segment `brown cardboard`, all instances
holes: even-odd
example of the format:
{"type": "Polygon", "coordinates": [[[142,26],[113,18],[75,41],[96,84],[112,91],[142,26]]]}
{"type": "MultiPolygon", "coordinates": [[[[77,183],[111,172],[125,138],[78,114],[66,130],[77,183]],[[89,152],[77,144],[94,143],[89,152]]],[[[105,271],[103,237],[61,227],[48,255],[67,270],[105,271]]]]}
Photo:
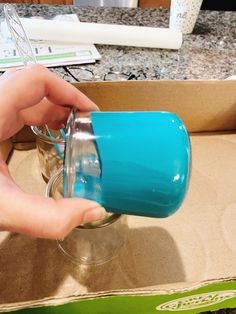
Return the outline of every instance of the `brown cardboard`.
{"type": "MultiPolygon", "coordinates": [[[[157,219],[127,216],[127,239],[126,244],[117,257],[106,264],[91,267],[71,264],[58,250],[54,241],[35,239],[15,234],[0,233],[0,310],[18,308],[24,305],[60,303],[74,299],[117,294],[148,294],[178,291],[195,287],[206,281],[234,278],[236,274],[236,230],[235,226],[236,212],[236,132],[223,132],[221,130],[234,130],[236,126],[236,82],[221,82],[217,81],[207,82],[183,82],[162,81],[158,82],[94,83],[78,85],[82,91],[88,95],[105,110],[168,110],[176,112],[184,120],[190,131],[202,132],[191,135],[192,159],[192,169],[189,189],[183,204],[177,213],[167,219],[157,219]],[[205,132],[210,130],[220,132],[205,132]]],[[[29,151],[14,151],[9,162],[9,169],[15,181],[27,192],[44,194],[45,184],[40,174],[36,150],[29,151]]]]}
{"type": "Polygon", "coordinates": [[[166,81],[138,81],[91,83],[79,83],[75,85],[98,105],[104,111],[120,111],[139,110],[143,111],[148,110],[162,110],[175,112],[185,123],[189,132],[232,130],[236,129],[236,122],[235,118],[236,112],[236,94],[235,81],[166,81]]]}
{"type": "Polygon", "coordinates": [[[0,142],[0,157],[4,160],[6,161],[11,151],[13,146],[12,147],[12,143],[11,140],[6,140],[2,142],[0,142]]]}
{"type": "Polygon", "coordinates": [[[12,137],[12,142],[15,149],[24,150],[35,148],[35,143],[34,145],[35,139],[35,135],[31,130],[29,126],[25,126],[21,131],[16,134],[12,137]]]}

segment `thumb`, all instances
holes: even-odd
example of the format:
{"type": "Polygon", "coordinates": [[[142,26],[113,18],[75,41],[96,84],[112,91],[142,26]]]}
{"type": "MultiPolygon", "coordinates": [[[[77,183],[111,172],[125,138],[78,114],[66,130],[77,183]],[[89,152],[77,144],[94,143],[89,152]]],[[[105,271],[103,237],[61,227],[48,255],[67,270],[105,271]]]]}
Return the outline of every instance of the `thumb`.
{"type": "Polygon", "coordinates": [[[16,232],[36,237],[52,239],[59,239],[65,237],[72,229],[81,224],[87,223],[95,220],[102,219],[105,215],[105,209],[95,202],[84,199],[75,198],[71,198],[56,200],[42,196],[30,195],[20,190],[14,192],[14,198],[11,197],[0,211],[1,213],[1,226],[4,230],[16,232]]]}

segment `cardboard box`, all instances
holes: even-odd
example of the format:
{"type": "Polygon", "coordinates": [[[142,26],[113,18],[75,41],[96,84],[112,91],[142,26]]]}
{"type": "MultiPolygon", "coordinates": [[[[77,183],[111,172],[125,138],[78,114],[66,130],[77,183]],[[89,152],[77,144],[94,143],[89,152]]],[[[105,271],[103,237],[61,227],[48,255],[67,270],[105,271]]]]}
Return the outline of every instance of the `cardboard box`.
{"type": "Polygon", "coordinates": [[[14,149],[22,150],[26,150],[30,149],[35,148],[35,139],[36,137],[34,133],[32,132],[31,131],[29,126],[25,126],[21,131],[16,134],[12,137],[12,142],[14,149]]]}
{"type": "Polygon", "coordinates": [[[13,147],[11,140],[6,140],[2,142],[0,142],[0,158],[4,159],[2,160],[7,160],[13,147]]]}
{"type": "MultiPolygon", "coordinates": [[[[192,159],[192,169],[189,189],[184,202],[179,211],[169,218],[159,219],[127,216],[127,240],[119,255],[108,263],[92,267],[72,264],[59,252],[54,241],[35,239],[16,234],[0,233],[0,311],[13,311],[22,309],[19,313],[35,314],[40,313],[82,313],[117,314],[137,313],[141,314],[170,313],[197,313],[205,311],[236,307],[236,150],[236,82],[232,81],[140,81],[128,82],[82,83],[76,85],[100,106],[102,110],[166,110],[174,112],[183,119],[191,135],[192,159]]],[[[9,167],[13,177],[24,190],[30,193],[44,193],[45,183],[40,174],[36,150],[20,151],[15,150],[10,158],[9,167]]]]}

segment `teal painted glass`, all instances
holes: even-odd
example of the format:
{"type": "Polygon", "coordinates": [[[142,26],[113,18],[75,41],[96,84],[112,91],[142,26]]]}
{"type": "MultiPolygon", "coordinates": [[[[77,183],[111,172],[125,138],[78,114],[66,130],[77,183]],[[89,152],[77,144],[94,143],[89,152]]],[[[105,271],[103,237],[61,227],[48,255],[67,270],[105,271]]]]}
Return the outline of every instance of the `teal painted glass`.
{"type": "Polygon", "coordinates": [[[180,205],[185,195],[188,183],[189,171],[190,152],[188,135],[182,122],[175,114],[166,112],[105,112],[101,113],[95,112],[91,114],[92,127],[96,139],[96,143],[101,165],[101,203],[112,212],[117,212],[121,213],[155,217],[166,217],[173,213],[180,205]]]}
{"type": "Polygon", "coordinates": [[[82,124],[76,129],[70,128],[79,133],[72,139],[79,138],[79,142],[72,144],[73,157],[70,161],[68,169],[74,169],[75,174],[72,179],[68,180],[65,170],[64,191],[65,196],[73,196],[82,197],[94,200],[100,203],[109,211],[114,213],[156,217],[166,217],[174,213],[182,203],[188,186],[190,162],[190,147],[188,135],[184,124],[175,114],[167,112],[91,112],[90,117],[90,132],[82,124]],[[82,148],[87,139],[92,137],[95,148],[94,152],[82,148]],[[68,182],[73,185],[70,195],[68,195],[68,182]],[[80,149],[76,154],[74,146],[80,149]],[[82,126],[83,130],[78,130],[82,126]]]}

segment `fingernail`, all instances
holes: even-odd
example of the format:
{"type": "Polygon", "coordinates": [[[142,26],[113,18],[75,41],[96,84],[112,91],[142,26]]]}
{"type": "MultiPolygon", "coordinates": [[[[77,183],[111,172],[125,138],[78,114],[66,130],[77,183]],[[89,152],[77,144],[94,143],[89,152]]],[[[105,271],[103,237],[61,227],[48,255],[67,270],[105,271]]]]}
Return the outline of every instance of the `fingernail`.
{"type": "Polygon", "coordinates": [[[105,209],[102,207],[95,207],[97,208],[93,208],[86,211],[83,217],[82,223],[84,224],[87,223],[98,220],[103,219],[105,217],[106,213],[105,209]]]}

